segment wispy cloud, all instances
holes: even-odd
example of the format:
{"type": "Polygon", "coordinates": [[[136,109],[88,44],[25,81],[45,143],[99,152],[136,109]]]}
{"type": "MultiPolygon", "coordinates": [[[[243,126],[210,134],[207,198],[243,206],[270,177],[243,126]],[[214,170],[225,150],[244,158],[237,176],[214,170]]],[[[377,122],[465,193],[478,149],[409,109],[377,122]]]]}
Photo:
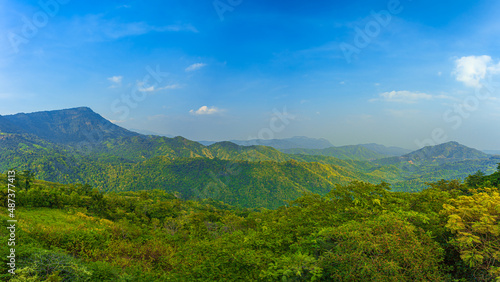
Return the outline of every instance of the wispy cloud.
{"type": "Polygon", "coordinates": [[[220,113],[224,111],[224,110],[213,107],[202,106],[197,110],[190,110],[189,112],[194,115],[212,115],[220,113]]]}
{"type": "Polygon", "coordinates": [[[108,80],[114,83],[117,83],[118,84],[122,82],[123,77],[121,76],[111,76],[113,77],[109,77],[108,80]]]}
{"type": "Polygon", "coordinates": [[[494,65],[492,58],[486,55],[480,56],[468,56],[459,58],[455,62],[455,68],[453,72],[457,81],[463,82],[466,86],[473,87],[481,87],[481,81],[484,80],[487,75],[493,74],[500,73],[500,62],[494,65]]]}
{"type": "Polygon", "coordinates": [[[143,84],[140,82],[138,82],[138,91],[143,92],[154,92],[162,90],[167,90],[178,89],[182,88],[182,86],[178,84],[172,84],[161,87],[150,86],[148,87],[142,87],[143,84]]]}
{"type": "Polygon", "coordinates": [[[137,89],[141,92],[151,92],[155,91],[155,86],[149,86],[151,87],[142,88],[137,89]]]}
{"type": "Polygon", "coordinates": [[[392,91],[390,92],[386,92],[379,94],[379,98],[371,99],[370,102],[381,101],[389,102],[406,103],[415,103],[421,100],[429,100],[433,99],[433,96],[429,94],[417,92],[405,91],[392,91]]]}
{"type": "Polygon", "coordinates": [[[130,23],[123,22],[113,19],[106,19],[101,15],[87,15],[87,16],[74,19],[70,26],[70,30],[71,34],[84,38],[88,41],[99,41],[113,39],[111,40],[132,36],[137,36],[153,32],[177,32],[184,31],[197,33],[198,31],[195,27],[190,24],[177,24],[161,26],[157,26],[151,25],[145,22],[128,22],[130,23]]]}
{"type": "Polygon", "coordinates": [[[176,84],[170,84],[172,85],[167,85],[163,87],[158,88],[157,90],[164,90],[177,89],[181,89],[182,87],[182,85],[176,84]]]}
{"type": "Polygon", "coordinates": [[[208,65],[204,63],[196,63],[194,64],[193,64],[189,66],[184,70],[188,72],[189,72],[198,70],[208,65]]]}
{"type": "Polygon", "coordinates": [[[113,84],[109,87],[112,88],[116,88],[120,86],[121,86],[121,85],[123,78],[122,76],[113,76],[106,79],[108,80],[113,84]]]}

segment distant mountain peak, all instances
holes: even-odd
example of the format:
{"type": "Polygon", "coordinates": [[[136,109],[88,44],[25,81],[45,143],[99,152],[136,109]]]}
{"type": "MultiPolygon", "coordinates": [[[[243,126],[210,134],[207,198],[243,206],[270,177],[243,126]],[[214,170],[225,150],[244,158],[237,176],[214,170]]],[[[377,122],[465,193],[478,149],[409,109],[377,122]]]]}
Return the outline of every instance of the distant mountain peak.
{"type": "Polygon", "coordinates": [[[2,116],[0,120],[0,131],[7,133],[24,133],[36,135],[40,138],[57,143],[67,143],[84,141],[92,143],[102,141],[111,138],[139,135],[112,123],[98,114],[88,107],[76,107],[76,108],[28,113],[22,113],[11,115],[2,116]]]}
{"type": "Polygon", "coordinates": [[[207,147],[212,148],[223,148],[230,149],[234,150],[239,148],[240,146],[232,142],[228,141],[223,141],[219,142],[212,144],[207,147]]]}
{"type": "Polygon", "coordinates": [[[471,148],[454,141],[444,143],[433,146],[427,146],[404,156],[414,160],[433,159],[483,159],[490,157],[486,154],[476,149],[471,148]]]}

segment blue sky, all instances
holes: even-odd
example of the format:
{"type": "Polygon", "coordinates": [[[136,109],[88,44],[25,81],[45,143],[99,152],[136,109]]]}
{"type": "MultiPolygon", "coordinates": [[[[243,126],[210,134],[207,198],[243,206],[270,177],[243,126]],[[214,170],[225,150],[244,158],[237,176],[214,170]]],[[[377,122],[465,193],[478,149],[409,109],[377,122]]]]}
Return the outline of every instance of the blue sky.
{"type": "Polygon", "coordinates": [[[92,1],[50,0],[44,1],[0,0],[0,115],[87,106],[120,126],[185,137],[194,140],[223,140],[256,138],[285,138],[299,135],[329,139],[335,146],[373,142],[413,149],[453,140],[481,149],[500,149],[500,26],[498,1],[396,1],[265,1],[261,0],[157,1],[92,1]]]}

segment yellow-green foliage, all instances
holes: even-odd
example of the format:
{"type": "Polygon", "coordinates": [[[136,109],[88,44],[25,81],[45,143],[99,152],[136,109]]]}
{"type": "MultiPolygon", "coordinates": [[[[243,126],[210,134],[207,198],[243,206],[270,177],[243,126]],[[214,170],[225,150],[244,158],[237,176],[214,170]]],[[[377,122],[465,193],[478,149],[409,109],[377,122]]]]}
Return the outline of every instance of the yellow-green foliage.
{"type": "MultiPolygon", "coordinates": [[[[451,242],[460,250],[460,256],[470,267],[485,270],[494,278],[500,281],[500,196],[497,188],[485,188],[474,192],[471,196],[462,196],[452,200],[444,206],[443,214],[448,215],[448,221],[446,227],[452,231],[455,235],[451,242]]],[[[486,279],[486,277],[480,277],[486,279]]]]}
{"type": "MultiPolygon", "coordinates": [[[[181,200],[178,194],[158,190],[114,193],[102,193],[87,185],[63,185],[35,180],[28,190],[22,188],[17,192],[18,244],[17,280],[22,281],[447,281],[488,280],[498,276],[499,236],[498,222],[500,199],[497,188],[468,191],[466,186],[456,181],[440,181],[427,190],[417,193],[390,192],[386,183],[377,185],[361,182],[333,186],[332,190],[324,196],[307,192],[296,200],[274,210],[254,210],[237,208],[215,200],[181,200]]],[[[9,280],[5,261],[8,250],[5,243],[0,249],[0,278],[9,280]]],[[[278,167],[262,162],[277,171],[285,171],[301,164],[290,162],[278,167]]],[[[0,218],[5,226],[8,217],[6,209],[0,209],[0,218]]],[[[7,229],[2,226],[0,236],[6,239],[7,229]]],[[[266,177],[257,169],[255,177],[266,177]]],[[[299,175],[301,181],[308,181],[306,175],[299,175]]],[[[0,201],[5,202],[5,194],[0,193],[0,201]]]]}

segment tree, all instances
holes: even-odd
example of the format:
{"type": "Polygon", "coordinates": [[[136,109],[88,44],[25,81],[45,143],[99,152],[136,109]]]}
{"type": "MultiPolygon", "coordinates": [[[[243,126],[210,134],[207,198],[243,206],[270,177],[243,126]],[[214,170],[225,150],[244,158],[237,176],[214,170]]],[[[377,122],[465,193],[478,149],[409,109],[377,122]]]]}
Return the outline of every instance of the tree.
{"type": "Polygon", "coordinates": [[[34,178],[35,174],[30,170],[24,170],[22,174],[22,175],[25,179],[25,190],[28,190],[31,186],[31,184],[34,178]]]}
{"type": "Polygon", "coordinates": [[[448,221],[446,227],[456,235],[451,242],[459,251],[461,259],[473,269],[480,270],[475,274],[476,278],[482,281],[488,281],[492,278],[500,279],[500,196],[498,189],[490,188],[484,188],[482,192],[473,194],[472,196],[461,196],[457,199],[450,200],[450,204],[444,205],[443,213],[448,216],[448,221]]]}
{"type": "Polygon", "coordinates": [[[477,188],[481,186],[484,181],[484,177],[485,175],[482,171],[478,170],[475,174],[471,175],[469,175],[466,179],[466,183],[469,187],[473,188],[477,188]]]}
{"type": "Polygon", "coordinates": [[[322,254],[318,260],[319,266],[323,268],[323,277],[333,281],[444,281],[439,265],[443,258],[443,250],[423,230],[416,227],[399,215],[392,213],[386,213],[375,218],[359,222],[351,221],[337,228],[324,228],[319,232],[318,241],[322,254]]]}

